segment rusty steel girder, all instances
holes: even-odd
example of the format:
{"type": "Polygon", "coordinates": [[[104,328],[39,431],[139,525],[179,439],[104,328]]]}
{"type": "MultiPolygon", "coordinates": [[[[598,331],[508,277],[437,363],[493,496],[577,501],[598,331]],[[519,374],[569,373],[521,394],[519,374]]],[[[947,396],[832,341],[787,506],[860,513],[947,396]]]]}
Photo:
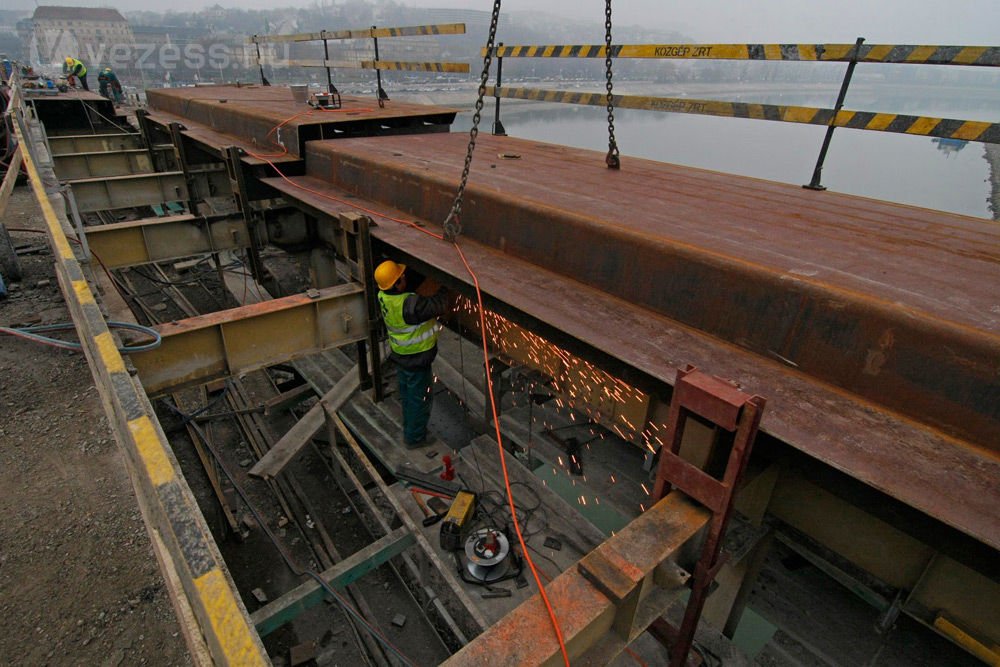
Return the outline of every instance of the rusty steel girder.
{"type": "MultiPolygon", "coordinates": [[[[591,152],[509,138],[481,136],[461,220],[467,237],[663,315],[980,446],[1000,451],[1000,302],[1000,228],[986,221],[826,192],[804,192],[797,187],[636,159],[623,174],[610,174],[591,152]]],[[[312,142],[307,151],[307,174],[355,194],[424,220],[443,221],[451,205],[467,139],[460,135],[312,142]]]]}
{"type": "Polygon", "coordinates": [[[217,132],[241,138],[257,147],[256,153],[273,155],[286,152],[301,157],[306,141],[334,138],[340,136],[366,136],[423,132],[446,132],[458,110],[451,108],[393,102],[391,106],[381,110],[374,99],[343,96],[341,110],[315,110],[306,104],[294,101],[289,87],[238,86],[212,86],[178,89],[150,89],[147,93],[150,108],[207,126],[217,132]]]}

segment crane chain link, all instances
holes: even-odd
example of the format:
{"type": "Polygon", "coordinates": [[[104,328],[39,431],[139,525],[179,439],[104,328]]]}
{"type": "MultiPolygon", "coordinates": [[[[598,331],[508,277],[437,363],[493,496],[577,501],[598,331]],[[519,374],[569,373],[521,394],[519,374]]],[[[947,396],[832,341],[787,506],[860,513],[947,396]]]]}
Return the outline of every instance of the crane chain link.
{"type": "Polygon", "coordinates": [[[606,78],[609,148],[606,158],[607,168],[620,169],[619,151],[615,137],[614,120],[614,110],[612,54],[612,0],[606,0],[605,15],[606,41],[606,78]]]}
{"type": "Polygon", "coordinates": [[[464,193],[468,180],[479,127],[489,73],[493,56],[496,35],[501,5],[501,0],[494,0],[490,26],[483,66],[474,113],[472,126],[460,184],[451,209],[443,224],[445,240],[453,243],[462,230],[461,221],[462,206],[464,193]]]}

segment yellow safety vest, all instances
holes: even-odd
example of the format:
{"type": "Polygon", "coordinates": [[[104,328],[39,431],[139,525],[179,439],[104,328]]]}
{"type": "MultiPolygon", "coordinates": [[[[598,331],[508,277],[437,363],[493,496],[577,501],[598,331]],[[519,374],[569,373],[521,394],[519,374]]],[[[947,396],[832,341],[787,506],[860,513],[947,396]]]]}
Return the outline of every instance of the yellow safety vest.
{"type": "Polygon", "coordinates": [[[389,335],[390,348],[396,353],[402,355],[409,355],[433,349],[437,342],[439,326],[434,319],[415,325],[407,324],[403,317],[403,306],[405,299],[413,293],[391,294],[379,290],[378,296],[384,321],[389,335]]]}

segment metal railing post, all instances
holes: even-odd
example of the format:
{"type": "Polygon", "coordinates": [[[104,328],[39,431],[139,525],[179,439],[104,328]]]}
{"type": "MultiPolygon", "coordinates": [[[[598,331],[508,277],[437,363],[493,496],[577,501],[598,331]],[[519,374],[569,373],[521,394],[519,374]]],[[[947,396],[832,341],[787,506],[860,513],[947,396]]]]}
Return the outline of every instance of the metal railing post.
{"type": "MultiPolygon", "coordinates": [[[[843,106],[861,48],[865,38],[859,37],[856,41],[855,47],[848,65],[834,109],[834,116],[830,119],[832,123],[843,106]]],[[[831,142],[835,127],[831,124],[827,130],[810,183],[802,186],[805,188],[815,190],[826,190],[825,186],[821,185],[821,175],[828,149],[831,142]]]]}
{"type": "Polygon", "coordinates": [[[378,66],[379,64],[379,50],[378,39],[375,34],[376,26],[371,27],[372,33],[372,37],[374,44],[374,63],[377,79],[377,85],[376,96],[380,108],[384,108],[384,102],[389,99],[389,97],[383,88],[382,84],[381,71],[378,66]]]}
{"type": "Polygon", "coordinates": [[[505,129],[501,121],[500,116],[501,99],[499,94],[499,90],[502,84],[502,58],[499,54],[503,46],[503,42],[499,42],[496,51],[497,73],[495,95],[495,117],[493,125],[493,134],[496,136],[507,136],[505,129]]]}
{"type": "Polygon", "coordinates": [[[258,40],[258,36],[254,35],[253,39],[255,44],[260,77],[262,86],[270,86],[270,83],[264,74],[263,65],[261,59],[260,45],[258,40]]]}
{"type": "Polygon", "coordinates": [[[332,72],[329,66],[329,57],[328,41],[326,37],[326,31],[322,29],[321,34],[323,35],[324,55],[324,63],[327,75],[328,84],[328,88],[327,92],[333,94],[338,92],[332,81],[332,72]]]}

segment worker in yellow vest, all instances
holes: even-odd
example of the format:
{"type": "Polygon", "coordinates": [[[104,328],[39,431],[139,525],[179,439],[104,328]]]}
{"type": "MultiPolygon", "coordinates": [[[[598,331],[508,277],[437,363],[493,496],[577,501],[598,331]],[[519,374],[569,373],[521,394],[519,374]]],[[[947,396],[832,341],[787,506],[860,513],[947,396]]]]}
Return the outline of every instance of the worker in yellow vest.
{"type": "Polygon", "coordinates": [[[89,90],[87,78],[87,69],[83,62],[73,57],[66,56],[64,68],[68,81],[72,82],[71,77],[76,77],[81,83],[84,90],[89,90]]]}
{"type": "MultiPolygon", "coordinates": [[[[428,442],[428,426],[433,400],[433,384],[432,363],[437,354],[437,340],[440,327],[436,319],[449,309],[449,296],[444,287],[439,287],[431,297],[407,291],[406,266],[387,259],[376,268],[374,275],[379,288],[378,298],[391,349],[390,358],[396,363],[399,397],[402,406],[404,444],[409,448],[421,447],[428,442]]],[[[425,291],[429,281],[425,281],[420,290],[425,291]]]]}

